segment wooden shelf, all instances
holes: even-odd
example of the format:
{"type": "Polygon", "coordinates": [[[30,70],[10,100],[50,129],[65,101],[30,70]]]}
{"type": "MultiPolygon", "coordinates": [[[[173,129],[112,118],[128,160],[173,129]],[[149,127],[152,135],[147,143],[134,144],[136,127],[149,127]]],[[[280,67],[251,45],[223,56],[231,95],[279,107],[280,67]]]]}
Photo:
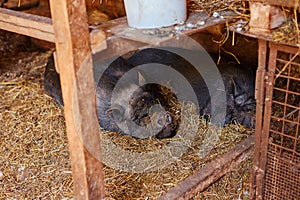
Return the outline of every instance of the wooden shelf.
{"type": "Polygon", "coordinates": [[[271,33],[255,33],[248,31],[240,31],[236,30],[236,28],[232,26],[230,27],[230,31],[232,31],[239,34],[247,36],[253,38],[259,39],[270,42],[277,44],[285,45],[295,47],[299,47],[299,44],[294,44],[279,42],[274,41],[271,36],[271,33]]]}
{"type": "Polygon", "coordinates": [[[107,48],[98,53],[102,60],[104,60],[116,56],[124,55],[123,54],[137,49],[149,45],[159,45],[177,37],[178,36],[183,34],[188,35],[206,30],[207,28],[233,21],[237,20],[237,16],[234,12],[230,11],[223,11],[219,13],[219,17],[208,16],[206,12],[197,12],[190,15],[185,23],[181,25],[177,25],[164,28],[154,29],[136,29],[128,26],[126,17],[120,18],[106,22],[98,26],[90,27],[91,29],[103,31],[106,35],[107,48]],[[196,24],[201,21],[205,22],[202,26],[196,24]],[[185,30],[180,30],[176,31],[176,27],[181,27],[185,30]],[[183,28],[189,26],[187,25],[190,24],[194,26],[193,28],[183,28]]]}
{"type": "Polygon", "coordinates": [[[219,13],[219,17],[208,16],[206,12],[197,12],[190,15],[185,23],[181,25],[177,25],[164,28],[152,29],[136,29],[128,26],[126,17],[121,18],[114,20],[109,21],[97,27],[93,28],[102,30],[106,33],[108,37],[117,37],[147,44],[154,45],[158,45],[169,40],[178,35],[182,34],[189,35],[198,32],[202,31],[210,27],[234,21],[237,16],[234,12],[230,11],[223,11],[219,13]],[[204,22],[204,25],[199,25],[199,22],[204,22]]]}

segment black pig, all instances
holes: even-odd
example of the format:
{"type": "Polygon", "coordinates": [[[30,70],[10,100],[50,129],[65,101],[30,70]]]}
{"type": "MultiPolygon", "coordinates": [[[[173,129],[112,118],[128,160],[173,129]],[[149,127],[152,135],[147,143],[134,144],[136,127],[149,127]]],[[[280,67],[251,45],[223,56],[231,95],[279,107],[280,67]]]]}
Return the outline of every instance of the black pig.
{"type": "MultiPolygon", "coordinates": [[[[124,84],[121,85],[116,95],[113,96],[113,92],[119,79],[127,72],[134,67],[127,61],[121,57],[119,57],[108,66],[102,75],[97,85],[96,90],[98,114],[98,119],[101,127],[107,130],[128,134],[137,138],[147,138],[151,136],[155,136],[158,138],[164,138],[173,136],[177,127],[177,122],[174,118],[174,114],[168,111],[170,108],[166,99],[163,95],[163,86],[156,84],[143,84],[144,77],[137,72],[133,78],[124,84]],[[150,109],[159,104],[161,105],[161,109],[150,109]]],[[[61,106],[63,106],[59,75],[55,70],[53,59],[53,57],[51,57],[48,62],[45,72],[44,86],[46,90],[57,102],[61,106]]],[[[176,99],[175,95],[173,98],[176,99]]]]}
{"type": "MultiPolygon", "coordinates": [[[[114,60],[104,71],[97,85],[96,89],[98,113],[98,120],[103,129],[124,133],[139,138],[146,138],[154,135],[158,138],[163,138],[175,136],[181,118],[175,117],[175,113],[172,113],[169,102],[170,97],[165,96],[165,87],[158,84],[146,84],[147,74],[143,74],[142,71],[136,71],[133,76],[129,78],[129,82],[122,83],[114,96],[113,92],[121,78],[128,72],[138,66],[149,63],[158,63],[175,69],[187,79],[195,92],[199,106],[199,115],[210,115],[211,109],[211,101],[210,94],[203,78],[191,63],[180,56],[172,52],[160,49],[148,48],[136,52],[127,59],[120,57],[114,60]]],[[[254,93],[254,74],[251,70],[245,69],[235,63],[230,63],[223,57],[222,62],[218,67],[224,83],[226,91],[226,101],[227,105],[226,112],[225,123],[230,123],[235,121],[249,127],[254,127],[254,120],[253,112],[255,108],[254,93]]],[[[58,102],[61,106],[63,104],[62,100],[58,74],[54,70],[53,60],[50,58],[45,74],[45,88],[58,102]]],[[[171,92],[172,99],[176,99],[176,94],[171,92]]],[[[168,82],[168,80],[162,80],[162,82],[168,82]]],[[[157,73],[161,73],[158,69],[157,73]]]]}
{"type": "Polygon", "coordinates": [[[102,75],[98,83],[96,91],[98,111],[98,117],[101,127],[108,130],[126,133],[138,138],[146,138],[152,135],[155,135],[159,138],[163,138],[172,136],[177,126],[177,122],[173,120],[173,113],[163,110],[168,110],[168,103],[163,96],[162,87],[158,84],[144,84],[144,78],[138,71],[134,74],[135,76],[129,78],[128,82],[122,83],[114,96],[113,95],[113,90],[115,89],[118,82],[123,75],[134,68],[129,62],[121,57],[119,57],[111,63],[102,75]],[[157,104],[161,104],[162,109],[152,113],[150,111],[151,107],[157,104]],[[148,131],[139,127],[146,127],[147,123],[149,125],[151,120],[155,120],[153,126],[147,127],[150,132],[146,133],[148,131]]]}
{"type": "MultiPolygon", "coordinates": [[[[254,127],[254,112],[255,108],[254,91],[255,73],[250,69],[229,61],[225,58],[222,57],[221,63],[217,66],[223,80],[226,92],[226,100],[227,104],[225,122],[226,124],[234,122],[234,121],[247,127],[254,127]]],[[[195,91],[199,105],[199,115],[209,115],[211,110],[210,95],[216,95],[214,94],[210,94],[203,78],[191,63],[175,53],[163,49],[153,48],[149,48],[137,52],[127,60],[135,66],[138,66],[147,63],[159,63],[170,67],[176,70],[187,79],[195,91]]],[[[211,55],[216,64],[218,56],[216,55],[211,55]]],[[[197,58],[197,53],[193,59],[200,59],[201,57],[197,58]]],[[[187,51],[188,54],[193,54],[193,51],[187,51]]]]}

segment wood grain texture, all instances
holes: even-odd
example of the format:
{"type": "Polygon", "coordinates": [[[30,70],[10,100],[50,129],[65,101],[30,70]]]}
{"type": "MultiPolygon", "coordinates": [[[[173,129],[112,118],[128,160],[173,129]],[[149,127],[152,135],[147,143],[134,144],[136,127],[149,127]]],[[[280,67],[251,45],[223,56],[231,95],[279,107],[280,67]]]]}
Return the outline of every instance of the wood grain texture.
{"type": "Polygon", "coordinates": [[[39,39],[51,42],[55,42],[54,29],[53,31],[52,21],[50,18],[34,15],[26,13],[23,13],[16,11],[0,8],[0,29],[1,29],[21,34],[25,35],[39,39]]]}
{"type": "Polygon", "coordinates": [[[93,75],[89,31],[87,21],[87,17],[84,0],[50,0],[51,13],[54,27],[57,54],[56,58],[60,74],[63,97],[65,107],[64,108],[66,123],[69,147],[75,191],[75,197],[78,199],[104,199],[104,185],[101,159],[100,136],[100,128],[97,118],[95,94],[93,75]]]}

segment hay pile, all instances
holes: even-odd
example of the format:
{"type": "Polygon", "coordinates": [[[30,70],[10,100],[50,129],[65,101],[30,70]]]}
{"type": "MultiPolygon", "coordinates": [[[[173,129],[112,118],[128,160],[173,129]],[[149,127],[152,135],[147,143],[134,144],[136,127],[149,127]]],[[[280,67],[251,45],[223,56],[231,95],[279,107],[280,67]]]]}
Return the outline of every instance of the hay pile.
{"type": "Polygon", "coordinates": [[[63,113],[55,104],[51,98],[46,95],[41,85],[43,72],[49,53],[38,52],[28,48],[29,44],[26,38],[17,35],[1,32],[1,39],[8,37],[15,38],[15,43],[11,38],[9,46],[3,46],[6,51],[1,51],[0,70],[1,68],[0,81],[0,95],[1,99],[0,112],[0,138],[1,142],[0,149],[0,199],[48,198],[60,199],[63,197],[72,197],[72,181],[68,155],[64,122],[63,113]],[[20,51],[20,40],[25,51],[20,51]],[[13,49],[18,49],[19,52],[13,49]]]}
{"type": "MultiPolygon", "coordinates": [[[[237,23],[239,27],[243,26],[243,30],[249,31],[249,26],[248,26],[250,19],[251,15],[249,7],[249,2],[244,1],[242,0],[238,1],[234,0],[228,0],[224,1],[220,0],[188,0],[188,7],[190,12],[204,11],[210,15],[213,15],[214,12],[218,12],[224,10],[229,10],[233,11],[237,14],[237,18],[242,19],[237,23]]],[[[299,18],[299,12],[297,8],[293,8],[281,7],[284,13],[287,17],[287,21],[279,27],[273,30],[269,38],[276,42],[298,46],[300,45],[299,18]]]]}
{"type": "Polygon", "coordinates": [[[274,41],[277,42],[285,44],[295,45],[296,46],[300,46],[300,38],[299,25],[295,18],[288,18],[290,19],[278,28],[273,31],[271,36],[274,41]]]}
{"type": "MultiPolygon", "coordinates": [[[[23,51],[17,52],[12,50],[16,47],[13,43],[10,50],[1,51],[2,56],[0,62],[1,66],[0,83],[0,96],[1,100],[0,111],[0,198],[35,199],[39,198],[50,199],[69,199],[73,197],[72,176],[69,159],[63,112],[45,92],[42,86],[44,69],[51,52],[41,52],[33,48],[24,47],[23,51]]],[[[194,116],[189,126],[200,125],[196,137],[190,142],[185,144],[189,147],[186,152],[165,167],[142,173],[133,173],[117,170],[108,166],[104,166],[107,199],[154,199],[202,167],[208,162],[232,148],[233,146],[253,132],[238,125],[231,125],[221,130],[220,139],[207,156],[203,157],[201,153],[203,149],[203,139],[207,134],[215,132],[220,129],[207,125],[203,119],[194,116]]],[[[200,199],[220,197],[226,192],[228,199],[244,198],[248,198],[248,171],[251,165],[249,159],[237,171],[229,174],[194,199],[200,199]],[[238,189],[234,188],[238,185],[238,189]]],[[[161,149],[172,142],[186,142],[177,138],[158,140],[154,138],[147,140],[140,140],[110,132],[103,132],[102,138],[106,137],[116,145],[128,151],[135,152],[149,152],[161,149]]],[[[187,124],[185,133],[189,127],[187,124]]]]}
{"type": "Polygon", "coordinates": [[[218,12],[224,10],[230,10],[235,11],[239,14],[245,13],[246,10],[247,12],[247,6],[248,8],[247,2],[246,2],[242,0],[237,1],[237,0],[192,0],[188,0],[188,6],[189,12],[191,12],[204,11],[210,15],[211,15],[215,12],[218,12]]]}
{"type": "MultiPolygon", "coordinates": [[[[234,125],[229,126],[223,129],[219,141],[208,155],[204,156],[201,155],[203,146],[203,136],[213,130],[208,128],[201,124],[197,136],[190,145],[189,149],[180,158],[174,157],[174,162],[161,169],[142,173],[133,173],[118,171],[106,166],[104,169],[106,178],[106,194],[109,199],[155,199],[201,168],[210,161],[234,147],[234,145],[246,137],[250,133],[241,127],[234,125]]],[[[228,199],[235,199],[242,193],[241,198],[246,198],[249,194],[249,189],[248,185],[249,179],[249,170],[252,164],[249,158],[235,173],[230,173],[227,178],[223,179],[216,183],[205,192],[194,198],[199,199],[210,196],[209,191],[216,196],[223,197],[224,191],[231,191],[226,195],[228,199]]],[[[154,139],[144,140],[137,140],[127,136],[121,136],[116,133],[110,133],[109,134],[113,142],[122,148],[128,150],[141,152],[146,151],[156,151],[156,150],[164,147],[169,142],[175,139],[161,140],[154,139]]]]}

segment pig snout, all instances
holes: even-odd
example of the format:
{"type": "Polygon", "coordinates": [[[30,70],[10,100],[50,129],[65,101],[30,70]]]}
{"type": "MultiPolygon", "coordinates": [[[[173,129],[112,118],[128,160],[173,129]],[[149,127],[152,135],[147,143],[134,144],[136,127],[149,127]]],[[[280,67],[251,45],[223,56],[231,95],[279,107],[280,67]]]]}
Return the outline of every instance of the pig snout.
{"type": "Polygon", "coordinates": [[[172,113],[167,112],[165,113],[159,113],[156,120],[157,126],[161,128],[161,130],[155,137],[159,139],[171,137],[174,135],[176,126],[173,122],[174,122],[173,118],[171,114],[172,113]]]}
{"type": "Polygon", "coordinates": [[[151,119],[152,125],[155,127],[157,134],[154,136],[159,139],[173,137],[176,132],[177,123],[171,112],[167,111],[165,111],[163,107],[161,105],[155,104],[157,105],[153,105],[149,110],[149,114],[151,117],[151,119]]]}

